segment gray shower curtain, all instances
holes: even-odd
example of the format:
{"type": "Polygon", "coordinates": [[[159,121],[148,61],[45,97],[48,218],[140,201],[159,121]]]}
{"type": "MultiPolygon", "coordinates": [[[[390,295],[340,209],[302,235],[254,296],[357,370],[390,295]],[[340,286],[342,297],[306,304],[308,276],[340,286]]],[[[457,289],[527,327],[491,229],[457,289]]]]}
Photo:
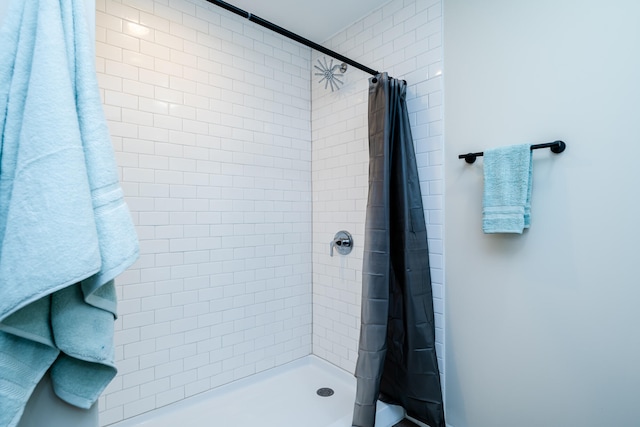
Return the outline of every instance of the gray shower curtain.
{"type": "Polygon", "coordinates": [[[352,426],[358,427],[374,427],[377,399],[403,406],[409,415],[433,427],[445,427],[440,379],[435,347],[434,316],[426,228],[415,155],[406,104],[406,82],[390,78],[384,73],[370,79],[369,90],[369,189],[365,230],[361,329],[356,371],[357,389],[352,426]]]}

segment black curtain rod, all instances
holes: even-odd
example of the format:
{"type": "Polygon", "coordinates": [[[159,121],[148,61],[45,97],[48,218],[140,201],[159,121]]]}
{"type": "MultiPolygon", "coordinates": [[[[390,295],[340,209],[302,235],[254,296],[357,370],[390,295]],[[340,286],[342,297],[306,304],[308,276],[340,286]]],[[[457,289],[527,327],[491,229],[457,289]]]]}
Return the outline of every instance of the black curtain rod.
{"type": "MultiPolygon", "coordinates": [[[[563,152],[566,148],[566,144],[560,140],[555,141],[547,143],[531,145],[530,149],[533,150],[535,149],[548,148],[554,153],[558,154],[563,152]]],[[[457,157],[460,159],[465,159],[466,162],[470,164],[474,163],[477,157],[483,156],[483,152],[474,153],[462,154],[457,157]]]]}
{"type": "Polygon", "coordinates": [[[363,65],[307,39],[300,36],[288,30],[278,26],[264,19],[243,10],[221,0],[206,0],[208,2],[225,9],[268,29],[300,43],[315,50],[325,54],[374,76],[380,73],[379,72],[363,65]]]}

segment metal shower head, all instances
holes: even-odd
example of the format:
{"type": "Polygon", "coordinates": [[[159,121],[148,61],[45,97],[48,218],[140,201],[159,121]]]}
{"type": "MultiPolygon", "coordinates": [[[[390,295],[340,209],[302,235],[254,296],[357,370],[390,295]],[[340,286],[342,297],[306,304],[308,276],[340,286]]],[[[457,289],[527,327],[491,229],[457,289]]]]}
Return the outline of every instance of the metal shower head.
{"type": "Polygon", "coordinates": [[[344,82],[338,78],[343,76],[347,69],[347,64],[343,63],[335,65],[333,65],[333,60],[332,58],[328,66],[327,63],[326,58],[323,58],[324,64],[320,59],[316,59],[319,65],[314,65],[314,69],[315,68],[321,72],[315,74],[316,76],[320,76],[322,77],[319,81],[321,84],[324,79],[325,83],[325,89],[330,85],[332,92],[336,89],[339,89],[344,82]],[[336,71],[340,71],[339,73],[336,71]]]}

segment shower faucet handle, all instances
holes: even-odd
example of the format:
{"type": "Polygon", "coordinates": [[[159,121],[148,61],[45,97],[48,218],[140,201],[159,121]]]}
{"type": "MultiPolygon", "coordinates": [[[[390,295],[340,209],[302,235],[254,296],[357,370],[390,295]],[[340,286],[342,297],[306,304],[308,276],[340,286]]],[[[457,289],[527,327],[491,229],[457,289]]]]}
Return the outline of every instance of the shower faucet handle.
{"type": "Polygon", "coordinates": [[[344,230],[338,232],[334,237],[333,241],[330,242],[330,256],[333,256],[334,248],[342,255],[346,255],[350,253],[352,249],[353,244],[353,240],[351,234],[344,230]]]}
{"type": "Polygon", "coordinates": [[[333,253],[334,247],[342,248],[351,246],[351,243],[349,239],[334,239],[330,244],[330,256],[333,256],[333,253]]]}

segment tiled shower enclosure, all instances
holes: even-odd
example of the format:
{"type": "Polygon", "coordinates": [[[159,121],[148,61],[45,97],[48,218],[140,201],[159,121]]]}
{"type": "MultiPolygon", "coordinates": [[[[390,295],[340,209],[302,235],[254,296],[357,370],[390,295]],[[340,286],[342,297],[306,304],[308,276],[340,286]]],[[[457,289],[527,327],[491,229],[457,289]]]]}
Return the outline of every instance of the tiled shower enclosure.
{"type": "MultiPolygon", "coordinates": [[[[124,188],[141,243],[141,258],[118,280],[119,304],[116,338],[119,373],[100,400],[101,422],[105,426],[313,353],[351,372],[355,366],[359,325],[361,267],[368,170],[367,125],[367,80],[370,76],[352,68],[347,71],[345,85],[333,93],[317,83],[312,67],[319,54],[202,0],[96,0],[96,27],[97,72],[124,188]],[[329,240],[342,228],[354,234],[355,248],[349,256],[329,256],[329,240]]],[[[443,312],[442,217],[443,184],[441,0],[393,0],[322,44],[367,65],[408,81],[408,99],[429,232],[438,348],[443,376],[443,312]]]]}

